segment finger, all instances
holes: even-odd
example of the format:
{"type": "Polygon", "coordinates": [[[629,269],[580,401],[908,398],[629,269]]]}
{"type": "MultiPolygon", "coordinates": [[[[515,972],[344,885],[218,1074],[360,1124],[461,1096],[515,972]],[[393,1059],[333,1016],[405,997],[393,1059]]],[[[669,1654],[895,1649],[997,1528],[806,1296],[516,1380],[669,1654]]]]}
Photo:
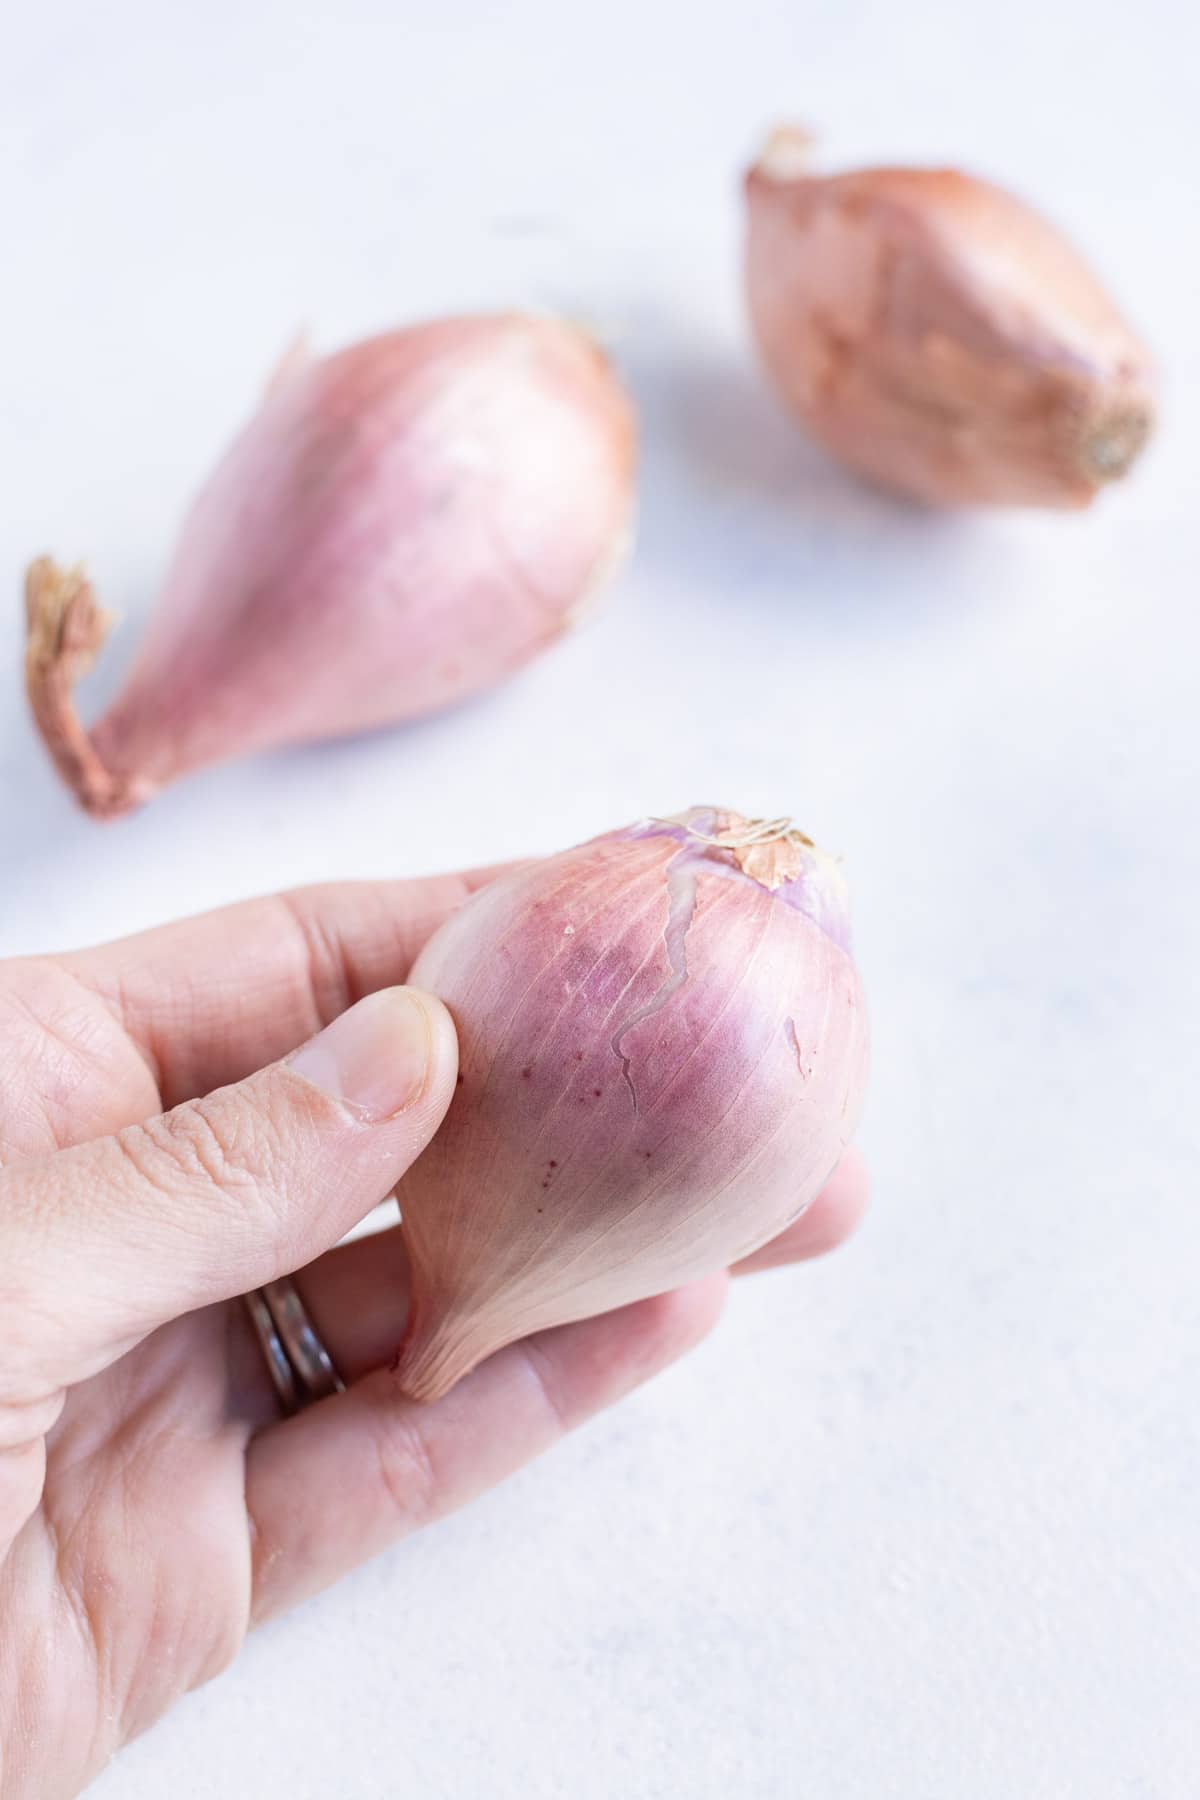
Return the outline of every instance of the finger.
{"type": "Polygon", "coordinates": [[[461,1506],[548,1448],[565,1433],[675,1360],[707,1333],[719,1314],[726,1278],[720,1276],[678,1292],[529,1338],[494,1355],[433,1406],[403,1400],[388,1368],[380,1369],[353,1387],[267,1430],[251,1443],[247,1468],[247,1505],[256,1526],[253,1615],[257,1621],[312,1594],[398,1539],[461,1506]]]}
{"type": "Polygon", "coordinates": [[[486,869],[408,881],[327,884],[248,901],[55,960],[108,1003],[149,1062],[166,1108],[242,1078],[284,1055],[368,993],[404,981],[419,949],[433,930],[473,892],[500,871],[486,869]]]}
{"type": "Polygon", "coordinates": [[[396,1226],[336,1247],[293,1278],[316,1334],[327,1349],[339,1374],[349,1383],[392,1361],[404,1332],[410,1300],[410,1266],[401,1226],[396,1226]]]}
{"type": "Polygon", "coordinates": [[[733,1266],[732,1273],[742,1275],[821,1255],[838,1246],[857,1229],[868,1203],[870,1185],[865,1162],[857,1149],[847,1151],[830,1180],[805,1212],[779,1236],[733,1266]]]}
{"type": "Polygon", "coordinates": [[[17,1403],[82,1379],[167,1319],[213,1301],[228,1298],[307,1263],[334,1243],[389,1192],[438,1126],[454,1091],[457,1061],[453,1024],[441,1002],[407,989],[390,989],[359,1002],[289,1060],[123,1132],[0,1171],[0,1286],[7,1339],[0,1371],[0,1402],[17,1403]]]}
{"type": "Polygon", "coordinates": [[[46,1446],[44,1437],[39,1435],[11,1447],[0,1448],[0,1564],[5,1559],[21,1531],[38,1507],[44,1488],[46,1465],[46,1446]]]}
{"type": "MultiPolygon", "coordinates": [[[[401,1228],[394,1227],[337,1247],[294,1277],[316,1332],[345,1380],[352,1381],[392,1360],[404,1332],[409,1302],[409,1266],[401,1228]]],[[[733,1267],[733,1273],[746,1273],[815,1257],[835,1248],[851,1233],[865,1208],[868,1186],[864,1161],[856,1151],[850,1151],[818,1198],[782,1235],[733,1267]]]]}

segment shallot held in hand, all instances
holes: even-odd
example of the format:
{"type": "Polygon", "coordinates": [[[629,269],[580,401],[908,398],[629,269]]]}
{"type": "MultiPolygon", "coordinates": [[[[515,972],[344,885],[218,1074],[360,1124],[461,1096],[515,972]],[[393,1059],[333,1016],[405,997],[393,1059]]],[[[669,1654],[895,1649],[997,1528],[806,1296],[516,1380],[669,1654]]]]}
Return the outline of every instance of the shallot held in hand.
{"type": "Polygon", "coordinates": [[[849,945],[845,888],[839,866],[785,820],[755,821],[718,808],[697,807],[677,817],[644,821],[500,878],[475,896],[429,940],[409,978],[447,1002],[460,1043],[460,1087],[439,1133],[401,1183],[398,1200],[412,1268],[412,1306],[397,1365],[400,1386],[413,1398],[435,1399],[490,1353],[524,1335],[668,1290],[740,1259],[777,1234],[813,1200],[850,1142],[865,1092],[867,1038],[862,987],[849,945]]]}
{"type": "Polygon", "coordinates": [[[1155,413],[1151,358],[1086,262],[1052,225],[1003,189],[949,169],[873,168],[825,177],[811,171],[808,134],[781,128],[747,177],[747,290],[751,322],[766,370],[787,405],[830,453],[879,484],[926,503],[1080,507],[1131,467],[1150,434],[1155,413]]]}
{"type": "Polygon", "coordinates": [[[35,720],[61,775],[82,805],[98,818],[122,814],[189,770],[251,752],[383,726],[447,706],[502,679],[551,643],[572,623],[619,559],[631,528],[635,428],[631,404],[603,354],[582,330],[548,317],[515,315],[452,318],[392,332],[320,360],[289,357],[252,419],[196,499],[185,524],[159,603],[124,691],[90,732],[78,720],[71,688],[103,642],[107,620],[85,575],[40,559],[28,570],[26,683],[35,720]]]}

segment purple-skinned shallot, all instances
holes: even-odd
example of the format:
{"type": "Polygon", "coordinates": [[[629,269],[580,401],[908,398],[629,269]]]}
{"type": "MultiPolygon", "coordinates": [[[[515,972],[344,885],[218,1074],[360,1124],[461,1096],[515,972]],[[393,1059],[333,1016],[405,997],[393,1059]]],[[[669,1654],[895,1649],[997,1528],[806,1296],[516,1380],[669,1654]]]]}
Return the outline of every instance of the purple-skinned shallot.
{"type": "Polygon", "coordinates": [[[460,1086],[442,1128],[401,1183],[398,1200],[412,1268],[412,1304],[397,1366],[401,1388],[417,1400],[436,1399],[487,1355],[528,1333],[614,1308],[712,1273],[772,1239],[811,1202],[838,1163],[858,1122],[866,1081],[867,1031],[861,980],[850,952],[845,884],[838,864],[784,819],[762,822],[717,807],[696,807],[674,818],[645,820],[499,878],[480,891],[437,931],[419,957],[410,980],[446,1001],[460,1036],[460,1086]]]}

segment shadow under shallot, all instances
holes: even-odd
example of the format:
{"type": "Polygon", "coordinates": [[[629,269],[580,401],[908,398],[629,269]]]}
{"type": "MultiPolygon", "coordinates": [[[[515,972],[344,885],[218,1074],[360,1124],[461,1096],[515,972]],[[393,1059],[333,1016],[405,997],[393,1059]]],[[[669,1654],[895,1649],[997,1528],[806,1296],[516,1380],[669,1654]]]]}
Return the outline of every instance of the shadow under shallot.
{"type": "Polygon", "coordinates": [[[653,318],[628,327],[618,347],[618,360],[637,397],[643,424],[642,498],[638,553],[648,568],[710,585],[720,582],[742,598],[771,595],[856,632],[869,623],[944,607],[957,575],[979,556],[980,518],[923,509],[868,485],[827,457],[781,406],[746,348],[705,340],[653,318]]]}

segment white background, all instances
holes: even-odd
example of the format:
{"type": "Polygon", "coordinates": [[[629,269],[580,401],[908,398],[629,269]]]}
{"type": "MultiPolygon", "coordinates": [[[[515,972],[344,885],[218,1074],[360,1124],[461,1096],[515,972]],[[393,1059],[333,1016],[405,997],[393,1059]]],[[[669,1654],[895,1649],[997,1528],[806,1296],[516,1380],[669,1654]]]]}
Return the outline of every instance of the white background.
{"type": "Polygon", "coordinates": [[[427,870],[562,845],[635,816],[712,799],[764,814],[787,811],[848,862],[877,1045],[865,1141],[878,1191],[861,1239],[825,1265],[744,1285],[719,1333],[684,1365],[500,1491],[254,1639],[235,1668],[130,1750],[96,1789],[107,1800],[197,1796],[714,1797],[1158,1800],[1200,1792],[1200,1323],[1196,1269],[1200,838],[1197,827],[1196,14],[1173,1],[772,4],[306,5],[280,0],[184,7],[82,0],[9,12],[0,78],[4,338],[0,347],[0,628],[1,948],[64,947],[285,883],[427,870]],[[87,695],[96,710],[120,682],[184,504],[298,324],[329,346],[414,315],[515,301],[557,306],[596,323],[630,374],[645,420],[641,547],[607,614],[502,692],[420,728],[204,775],[106,832],[75,815],[32,742],[18,691],[18,571],[33,551],[83,556],[126,622],[87,695]],[[1160,441],[1134,479],[1085,516],[925,517],[889,504],[829,469],[777,414],[749,362],[739,296],[739,166],[778,115],[819,125],[831,159],[957,160],[1028,193],[1085,242],[1161,355],[1167,411],[1160,441]]]}

